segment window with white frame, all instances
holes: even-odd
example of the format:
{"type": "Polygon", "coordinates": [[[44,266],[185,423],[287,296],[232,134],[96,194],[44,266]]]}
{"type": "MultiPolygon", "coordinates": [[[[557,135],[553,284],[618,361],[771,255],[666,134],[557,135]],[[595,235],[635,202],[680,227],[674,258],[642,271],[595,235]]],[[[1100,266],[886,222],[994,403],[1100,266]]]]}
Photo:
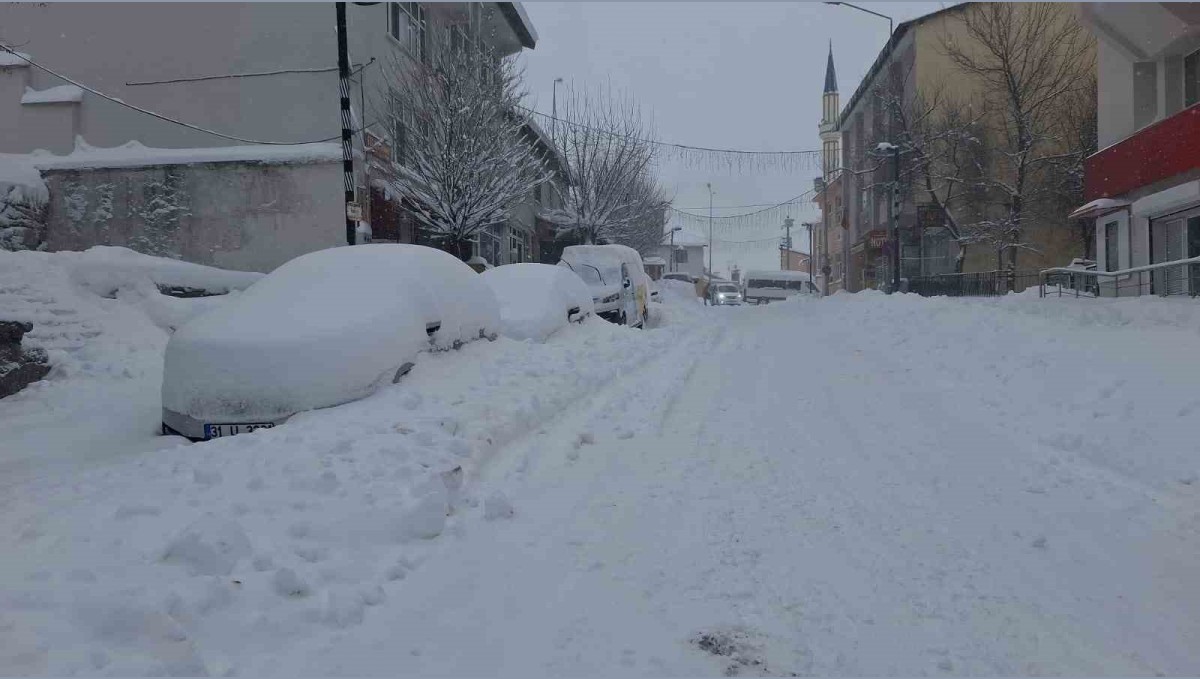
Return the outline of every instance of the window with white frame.
{"type": "Polygon", "coordinates": [[[1104,228],[1105,250],[1105,271],[1117,271],[1120,269],[1119,262],[1119,247],[1118,242],[1119,224],[1116,220],[1105,224],[1104,228]]]}
{"type": "Polygon", "coordinates": [[[1200,103],[1200,49],[1184,57],[1183,61],[1184,93],[1184,106],[1187,107],[1200,103]]]}
{"type": "Polygon", "coordinates": [[[400,164],[405,164],[409,162],[412,142],[411,136],[414,125],[414,117],[410,108],[398,101],[394,101],[392,107],[391,149],[393,162],[400,164]]]}
{"type": "Polygon", "coordinates": [[[427,60],[427,26],[425,10],[421,3],[413,2],[389,3],[388,33],[413,57],[423,62],[427,60]]]}

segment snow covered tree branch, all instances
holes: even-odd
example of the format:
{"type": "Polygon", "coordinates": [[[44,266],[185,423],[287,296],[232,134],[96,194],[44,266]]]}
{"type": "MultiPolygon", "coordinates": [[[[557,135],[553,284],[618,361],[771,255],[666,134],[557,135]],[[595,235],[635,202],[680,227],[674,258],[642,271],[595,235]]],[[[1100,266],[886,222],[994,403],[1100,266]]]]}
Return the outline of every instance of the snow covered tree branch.
{"type": "Polygon", "coordinates": [[[480,231],[505,221],[512,208],[550,177],[545,157],[527,137],[526,122],[517,109],[524,97],[521,74],[512,57],[499,57],[480,42],[461,38],[464,34],[454,31],[430,36],[426,59],[421,63],[400,63],[407,56],[397,56],[389,71],[381,119],[387,121],[392,139],[391,160],[384,169],[384,180],[394,187],[427,235],[445,244],[462,259],[471,256],[471,242],[480,231]]]}

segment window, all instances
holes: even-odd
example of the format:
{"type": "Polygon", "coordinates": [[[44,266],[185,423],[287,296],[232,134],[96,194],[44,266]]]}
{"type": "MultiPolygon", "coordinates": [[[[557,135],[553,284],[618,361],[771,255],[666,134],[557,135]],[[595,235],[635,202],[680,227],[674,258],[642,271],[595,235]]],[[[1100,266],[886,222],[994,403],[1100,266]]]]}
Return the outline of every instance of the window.
{"type": "Polygon", "coordinates": [[[1140,129],[1154,122],[1157,117],[1157,62],[1139,62],[1134,64],[1133,98],[1134,102],[1134,119],[1135,127],[1140,129]]]}
{"type": "Polygon", "coordinates": [[[528,247],[528,234],[520,231],[511,230],[509,239],[510,253],[510,263],[517,263],[527,261],[528,247]]]}
{"type": "Polygon", "coordinates": [[[680,247],[675,250],[675,263],[680,264],[684,264],[688,263],[688,254],[686,248],[680,247]]]}
{"type": "Polygon", "coordinates": [[[412,56],[423,62],[427,61],[427,26],[424,8],[420,3],[414,2],[389,3],[389,10],[388,33],[412,56]]]}
{"type": "Polygon", "coordinates": [[[1105,248],[1105,271],[1115,271],[1119,270],[1118,245],[1118,222],[1114,221],[1106,224],[1104,228],[1105,248]]]}
{"type": "Polygon", "coordinates": [[[1183,61],[1184,93],[1184,106],[1187,107],[1200,103],[1200,51],[1196,51],[1186,56],[1183,61]]]}
{"type": "Polygon", "coordinates": [[[394,163],[405,164],[411,160],[410,156],[412,140],[410,136],[414,126],[414,121],[412,111],[397,100],[392,107],[392,159],[394,163]]]}

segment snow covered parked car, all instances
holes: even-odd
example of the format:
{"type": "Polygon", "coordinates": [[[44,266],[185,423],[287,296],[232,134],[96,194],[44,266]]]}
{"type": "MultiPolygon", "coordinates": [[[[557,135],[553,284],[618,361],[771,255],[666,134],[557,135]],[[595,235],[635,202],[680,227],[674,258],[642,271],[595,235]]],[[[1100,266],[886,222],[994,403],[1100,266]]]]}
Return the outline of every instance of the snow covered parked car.
{"type": "Polygon", "coordinates": [[[489,285],[497,300],[502,334],[513,339],[542,341],[570,322],[580,322],[593,313],[594,306],[592,294],[580,278],[564,267],[533,263],[520,263],[506,265],[484,271],[479,277],[489,285]]]}
{"type": "Polygon", "coordinates": [[[596,315],[615,323],[643,328],[648,315],[648,306],[651,296],[650,288],[651,280],[642,267],[640,255],[633,249],[623,245],[577,245],[564,248],[559,264],[573,270],[591,289],[596,315]]]}
{"type": "Polygon", "coordinates": [[[284,264],[228,303],[187,323],[170,338],[165,353],[162,392],[162,430],[195,439],[208,439],[272,427],[301,411],[331,406],[362,398],[410,370],[419,351],[451,348],[482,337],[494,337],[500,326],[495,300],[490,288],[468,266],[446,252],[415,245],[375,244],[332,248],[304,255],[284,264]]]}

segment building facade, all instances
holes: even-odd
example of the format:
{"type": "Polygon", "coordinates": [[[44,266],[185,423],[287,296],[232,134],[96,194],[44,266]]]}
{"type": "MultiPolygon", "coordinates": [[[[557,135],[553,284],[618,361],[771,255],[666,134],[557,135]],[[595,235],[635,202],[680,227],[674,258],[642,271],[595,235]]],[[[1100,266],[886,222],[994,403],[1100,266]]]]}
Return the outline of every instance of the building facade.
{"type": "Polygon", "coordinates": [[[695,276],[702,276],[706,270],[705,249],[708,241],[696,233],[686,230],[674,232],[673,239],[670,234],[666,234],[667,243],[659,247],[654,255],[660,257],[667,262],[666,273],[685,273],[695,276]]]}
{"type": "MultiPolygon", "coordinates": [[[[1073,216],[1094,221],[1097,269],[1114,271],[1200,256],[1200,10],[1200,6],[1188,3],[1083,3],[1079,9],[1086,24],[1098,39],[1098,138],[1100,150],[1087,160],[1085,179],[1085,204],[1073,216]]],[[[1195,267],[1177,267],[1142,274],[1099,279],[1100,294],[1108,296],[1150,294],[1200,294],[1200,276],[1195,275],[1195,267]]]]}
{"type": "MultiPolygon", "coordinates": [[[[880,142],[900,142],[904,130],[895,117],[893,106],[913,106],[915,101],[934,102],[940,94],[942,103],[933,104],[933,117],[944,115],[949,100],[968,101],[983,94],[983,83],[962,73],[943,47],[949,41],[969,49],[975,44],[962,19],[977,3],[963,3],[900,24],[840,113],[835,124],[841,140],[841,172],[827,185],[825,199],[836,210],[836,200],[841,199],[844,239],[839,250],[834,243],[817,255],[820,261],[829,255],[832,282],[851,291],[883,287],[893,279],[893,259],[889,228],[895,220],[899,253],[899,277],[905,279],[961,272],[985,272],[999,269],[997,250],[980,243],[962,244],[948,227],[943,208],[912,184],[911,176],[901,176],[898,213],[893,198],[894,166],[887,152],[877,149],[880,142]]],[[[1060,217],[1025,221],[1027,249],[1021,249],[1018,268],[1032,270],[1065,264],[1081,254],[1081,247],[1068,222],[1066,209],[1060,217]]],[[[978,218],[986,208],[981,202],[967,202],[963,212],[967,219],[978,218]]]]}
{"type": "MultiPolygon", "coordinates": [[[[205,149],[231,147],[283,148],[304,143],[332,144],[340,150],[341,127],[334,6],[308,3],[11,3],[0,8],[5,44],[20,45],[39,64],[107,94],[111,99],[63,86],[64,81],[9,54],[0,59],[0,153],[23,154],[40,149],[62,156],[86,145],[108,149],[136,142],[153,149],[205,149]],[[187,30],[146,30],[146,26],[183,27],[187,30]],[[130,107],[156,112],[156,118],[130,107]]],[[[428,57],[428,46],[437,34],[473,33],[503,56],[536,46],[536,32],[519,3],[346,3],[356,194],[365,222],[385,240],[418,243],[421,239],[404,206],[372,177],[366,158],[387,160],[401,131],[387,126],[383,84],[392,68],[412,68],[428,57]]],[[[242,202],[225,208],[239,219],[221,238],[188,237],[205,244],[198,249],[149,251],[153,254],[188,258],[219,266],[267,271],[295,255],[293,244],[304,241],[306,250],[346,243],[341,153],[331,157],[326,150],[310,154],[294,181],[291,163],[242,151],[225,176],[221,159],[201,174],[240,183],[226,196],[268,196],[261,202],[242,202]],[[279,204],[302,186],[308,199],[304,211],[279,204]],[[247,162],[254,166],[272,165],[272,173],[245,172],[247,162]],[[268,183],[274,187],[245,187],[244,182],[268,183]],[[280,212],[288,219],[269,219],[280,212]]],[[[502,257],[532,258],[535,222],[523,213],[493,235],[502,257]]],[[[156,240],[153,234],[114,234],[106,244],[135,247],[156,240]]],[[[183,213],[174,228],[182,234],[205,227],[183,213]]],[[[50,211],[67,210],[65,195],[51,196],[50,211]]],[[[117,179],[136,191],[137,175],[117,179]]]]}

